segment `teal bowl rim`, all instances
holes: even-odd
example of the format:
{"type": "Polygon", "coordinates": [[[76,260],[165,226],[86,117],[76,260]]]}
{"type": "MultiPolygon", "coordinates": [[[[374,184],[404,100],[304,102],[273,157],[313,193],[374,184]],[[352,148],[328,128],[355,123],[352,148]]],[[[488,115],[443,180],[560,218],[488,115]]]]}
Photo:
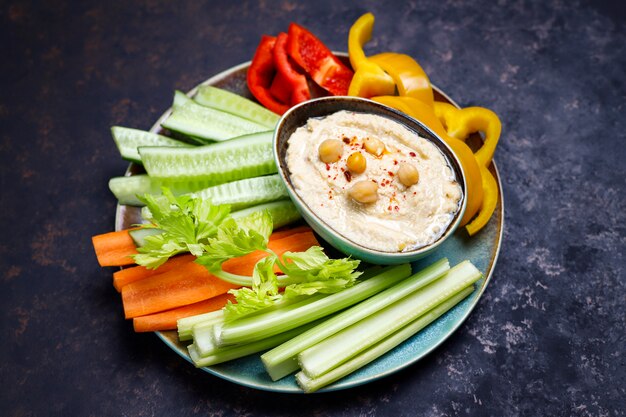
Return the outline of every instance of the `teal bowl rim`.
{"type": "Polygon", "coordinates": [[[312,227],[323,237],[332,236],[332,239],[325,239],[337,249],[347,254],[372,263],[387,265],[412,262],[420,259],[431,253],[453,234],[458,227],[467,206],[467,181],[461,162],[446,142],[418,119],[409,116],[393,108],[369,99],[350,96],[332,96],[312,99],[294,106],[284,113],[278,122],[274,131],[273,142],[274,159],[278,168],[278,172],[285,185],[292,200],[307,222],[312,227]],[[292,186],[287,170],[286,164],[281,157],[281,150],[286,150],[287,146],[282,146],[281,138],[288,139],[285,135],[281,135],[281,131],[290,117],[309,108],[313,109],[319,104],[326,102],[345,102],[346,105],[330,112],[322,112],[326,115],[342,110],[354,111],[360,113],[368,113],[365,109],[353,110],[354,103],[372,109],[371,113],[383,116],[399,123],[408,129],[435,144],[451,166],[457,180],[462,188],[462,197],[459,209],[443,234],[434,242],[410,251],[402,252],[388,252],[376,250],[363,245],[342,235],[323,220],[305,203],[292,186]],[[337,244],[328,240],[339,241],[351,250],[349,254],[337,244]],[[414,127],[414,123],[427,133],[426,137],[414,127]]]}

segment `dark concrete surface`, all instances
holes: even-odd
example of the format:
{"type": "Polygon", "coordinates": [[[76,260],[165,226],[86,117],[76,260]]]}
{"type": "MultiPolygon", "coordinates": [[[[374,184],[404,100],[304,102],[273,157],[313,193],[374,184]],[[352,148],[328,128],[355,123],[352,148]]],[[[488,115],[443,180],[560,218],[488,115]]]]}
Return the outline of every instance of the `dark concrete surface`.
{"type": "Polygon", "coordinates": [[[280,416],[299,415],[330,416],[621,416],[625,414],[626,280],[624,274],[626,190],[625,184],[626,20],[623,3],[607,1],[436,1],[398,2],[393,6],[374,1],[257,2],[5,1],[0,4],[0,304],[0,414],[4,416],[280,416]],[[146,129],[170,103],[173,89],[188,89],[216,72],[250,59],[261,34],[284,31],[292,19],[309,28],[334,50],[345,50],[349,25],[366,10],[378,17],[369,53],[391,50],[410,54],[419,60],[434,81],[461,104],[490,107],[501,116],[505,128],[495,157],[504,183],[506,222],[503,246],[493,279],[477,308],[458,332],[427,358],[391,377],[351,390],[315,396],[280,395],[239,387],[193,368],[151,334],[135,334],[123,317],[119,297],[110,284],[110,271],[97,266],[89,237],[113,229],[115,202],[107,188],[107,179],[126,170],[107,131],[114,124],[146,129]]]}

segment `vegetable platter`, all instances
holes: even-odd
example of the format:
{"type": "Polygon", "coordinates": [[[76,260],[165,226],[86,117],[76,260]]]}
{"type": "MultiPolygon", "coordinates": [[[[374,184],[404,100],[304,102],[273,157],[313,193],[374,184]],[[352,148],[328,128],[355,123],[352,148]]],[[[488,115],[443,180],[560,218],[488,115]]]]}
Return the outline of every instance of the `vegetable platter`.
{"type": "MultiPolygon", "coordinates": [[[[142,138],[141,135],[123,128],[114,128],[113,134],[123,156],[132,161],[124,177],[117,180],[122,186],[116,185],[116,179],[109,185],[122,204],[117,204],[115,231],[129,241],[128,234],[141,253],[133,255],[136,262],[157,272],[162,265],[172,265],[175,262],[185,263],[186,273],[200,276],[207,273],[203,266],[218,278],[225,279],[218,287],[224,286],[214,294],[222,297],[220,303],[227,302],[224,312],[206,313],[207,317],[215,314],[240,314],[242,318],[216,326],[210,319],[205,326],[212,335],[205,339],[202,338],[202,326],[194,329],[194,343],[190,344],[191,326],[187,335],[181,323],[193,323],[193,318],[178,320],[178,330],[157,331],[159,338],[187,361],[194,363],[209,373],[229,381],[261,390],[302,393],[302,386],[307,392],[346,389],[387,376],[418,361],[452,335],[469,315],[478,302],[493,273],[501,245],[504,217],[504,211],[498,168],[492,160],[494,148],[493,133],[484,128],[476,129],[486,134],[482,136],[476,132],[463,139],[474,149],[493,147],[491,150],[483,151],[481,170],[484,179],[486,175],[494,181],[486,186],[489,189],[483,204],[491,205],[489,216],[480,213],[467,228],[458,230],[435,253],[408,266],[355,269],[359,262],[349,258],[331,259],[341,256],[318,237],[309,232],[304,233],[305,225],[284,231],[279,226],[294,222],[299,216],[291,210],[279,184],[273,184],[272,167],[258,164],[252,167],[225,167],[226,175],[235,172],[233,179],[220,177],[223,173],[216,170],[217,188],[210,180],[208,185],[212,187],[211,201],[216,199],[218,203],[202,203],[198,185],[195,190],[171,190],[162,188],[163,193],[170,193],[170,203],[162,199],[166,197],[149,198],[149,196],[133,195],[132,190],[138,183],[140,189],[157,195],[160,181],[145,184],[157,177],[146,178],[141,158],[154,152],[151,160],[159,160],[159,152],[164,153],[164,171],[179,169],[172,166],[172,155],[188,152],[184,149],[213,142],[204,142],[205,127],[185,119],[186,112],[178,111],[181,107],[192,108],[202,103],[202,96],[213,87],[255,101],[255,95],[250,92],[250,65],[255,66],[256,56],[252,63],[246,62],[215,75],[185,95],[177,92],[171,109],[167,109],[150,130],[151,136],[142,138]],[[324,317],[314,317],[295,329],[295,325],[281,333],[273,327],[280,326],[269,321],[260,333],[240,345],[236,337],[237,324],[246,320],[257,325],[273,313],[262,308],[275,308],[283,314],[292,307],[296,312],[310,304],[313,317],[315,303],[325,303],[335,306],[326,312],[324,317]],[[266,251],[266,258],[255,259],[254,273],[251,271],[238,275],[221,268],[233,260],[233,254],[224,254],[237,245],[237,233],[247,238],[265,241],[253,247],[266,251]],[[349,339],[357,339],[361,328],[367,330],[367,326],[384,330],[385,320],[393,322],[406,315],[406,323],[375,343],[363,348],[357,356],[335,357],[334,352],[350,348],[349,339]],[[195,237],[188,238],[181,248],[179,241],[158,241],[167,234],[167,226],[172,217],[191,209],[189,216],[195,222],[195,237]],[[343,283],[342,289],[328,289],[335,284],[288,281],[304,271],[297,269],[309,267],[316,262],[324,267],[318,270],[332,275],[343,283]],[[320,337],[314,344],[298,355],[298,367],[295,362],[277,359],[287,341],[301,339],[310,333],[320,337]],[[380,287],[377,291],[359,298],[349,294],[357,294],[366,285],[372,286],[382,277],[392,276],[403,268],[409,278],[398,278],[391,288],[380,287]],[[469,283],[458,287],[436,303],[423,294],[438,285],[450,285],[457,275],[469,283]],[[242,354],[234,354],[234,359],[213,365],[206,350],[227,356],[242,346],[257,346],[242,358],[242,354]],[[219,184],[224,182],[237,182],[237,170],[252,170],[244,178],[254,178],[246,184],[235,188],[221,187],[219,184]],[[266,302],[260,299],[268,295],[272,300],[258,311],[246,312],[246,299],[253,299],[254,303],[266,302]],[[386,298],[383,295],[389,293],[395,304],[368,316],[375,308],[377,301],[386,298]],[[133,148],[133,138],[138,137],[143,146],[156,140],[158,148],[133,148]],[[319,292],[303,302],[301,296],[311,289],[306,285],[320,286],[310,293],[319,292]],[[259,298],[259,288],[272,282],[275,287],[259,298]],[[191,251],[198,261],[186,263],[184,256],[178,254],[191,251]],[[214,223],[204,224],[198,213],[218,218],[214,223]],[[281,280],[290,283],[283,294],[276,286],[281,280]],[[181,134],[186,140],[185,142],[170,142],[167,135],[177,140],[181,134]],[[289,233],[298,233],[298,238],[285,243],[289,233]],[[330,300],[352,299],[349,303],[333,303],[330,300]],[[142,251],[142,248],[159,246],[156,251],[142,251]],[[281,345],[260,357],[259,352],[281,345]],[[217,205],[223,196],[228,206],[217,205]],[[246,196],[244,200],[237,200],[238,193],[246,196]],[[166,206],[175,201],[176,210],[166,206]],[[293,375],[285,376],[303,368],[294,378],[293,375]],[[186,193],[192,197],[173,197],[186,193]],[[130,183],[130,193],[123,189],[130,183]],[[227,291],[236,295],[237,303],[227,291]],[[360,320],[348,318],[351,316],[359,316],[360,320]],[[130,142],[123,136],[127,134],[131,137],[130,142]],[[146,209],[134,205],[148,205],[146,209]],[[272,226],[279,229],[272,234],[272,226]],[[263,276],[272,276],[268,282],[263,276]],[[328,330],[334,324],[337,330],[328,330]],[[416,304],[423,304],[423,307],[415,308],[416,304]],[[205,345],[218,343],[218,347],[205,345]],[[143,223],[144,227],[132,230],[143,223]],[[301,248],[293,242],[300,241],[301,248]],[[296,294],[292,300],[288,294],[296,294]],[[255,211],[256,206],[264,209],[255,211]],[[166,231],[165,235],[157,226],[166,231]],[[345,315],[342,310],[349,308],[345,315]]],[[[156,319],[154,315],[147,314],[148,321],[141,321],[144,313],[153,313],[156,309],[150,310],[150,303],[141,298],[135,303],[133,291],[126,291],[129,287],[140,288],[148,279],[134,283],[130,281],[139,279],[132,274],[132,269],[144,268],[142,274],[154,274],[144,267],[124,268],[122,271],[128,282],[116,281],[116,288],[121,292],[127,318],[134,318],[136,331],[150,331],[156,319]]],[[[254,133],[243,138],[241,149],[251,149],[267,140],[265,132],[277,120],[270,115],[264,122],[264,113],[256,114],[249,126],[243,127],[254,133]]],[[[227,132],[223,138],[218,137],[229,123],[227,119],[216,132],[208,134],[217,144],[209,149],[219,149],[220,145],[226,149],[236,148],[237,141],[229,142],[230,137],[240,136],[236,122],[234,132],[227,132]]],[[[367,23],[360,20],[351,28],[350,55],[334,53],[338,60],[344,63],[347,68],[354,67],[354,30],[367,30],[367,23]]],[[[439,88],[429,85],[435,105],[449,112],[460,107],[439,88]]],[[[193,309],[210,301],[204,299],[213,295],[193,299],[194,293],[183,304],[184,308],[193,309]]],[[[159,302],[161,310],[177,311],[180,304],[170,304],[166,296],[159,302]]],[[[165,278],[151,287],[147,284],[148,292],[163,291],[157,288],[164,285],[165,278]]],[[[150,174],[162,169],[157,165],[147,165],[147,159],[143,163],[150,174]]],[[[93,239],[99,259],[98,236],[93,239]]],[[[106,237],[100,239],[105,248],[110,243],[106,237]]],[[[248,258],[253,250],[239,251],[248,258]]],[[[189,297],[176,289],[175,296],[189,297]]],[[[367,87],[366,81],[360,81],[359,89],[367,87]]],[[[161,273],[158,277],[168,277],[168,271],[161,273]]],[[[184,179],[188,185],[193,173],[184,179]]],[[[391,99],[391,104],[404,105],[391,99]]],[[[213,178],[205,176],[200,179],[203,181],[213,178]]],[[[356,76],[359,75],[359,64],[357,64],[356,76]]],[[[479,151],[475,159],[480,162],[479,151]]],[[[131,262],[118,263],[127,266],[131,262]]],[[[484,114],[478,114],[479,121],[484,114]]]]}

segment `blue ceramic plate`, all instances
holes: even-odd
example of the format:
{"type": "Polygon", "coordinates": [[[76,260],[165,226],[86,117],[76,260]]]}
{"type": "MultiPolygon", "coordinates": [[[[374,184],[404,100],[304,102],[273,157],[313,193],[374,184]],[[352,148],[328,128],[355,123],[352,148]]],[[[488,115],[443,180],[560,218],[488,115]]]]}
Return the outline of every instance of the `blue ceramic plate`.
{"type": "MultiPolygon", "coordinates": [[[[414,363],[435,349],[453,333],[466,319],[477,304],[491,277],[496,263],[502,240],[504,213],[500,178],[494,162],[490,169],[499,184],[499,199],[495,212],[487,226],[473,237],[469,238],[463,229],[457,231],[433,254],[415,263],[414,268],[418,269],[446,256],[452,266],[468,258],[485,275],[476,285],[475,291],[462,302],[416,335],[382,357],[348,376],[317,392],[340,390],[364,384],[389,375],[414,363]]],[[[256,389],[279,392],[302,393],[292,375],[274,383],[266,373],[258,355],[251,356],[216,366],[201,368],[209,373],[229,381],[256,389]]],[[[216,75],[203,83],[226,89],[252,99],[246,85],[246,73],[249,63],[244,63],[216,75]]],[[[124,229],[140,222],[140,212],[138,208],[118,205],[116,215],[116,230],[124,229]]],[[[157,332],[158,337],[182,357],[191,363],[185,345],[178,342],[176,331],[169,332],[157,332]]],[[[440,90],[435,87],[436,100],[456,104],[440,90]]],[[[154,132],[160,132],[160,123],[170,114],[168,109],[150,130],[154,132]]],[[[126,175],[131,175],[141,172],[141,167],[131,163],[126,175]]],[[[194,88],[189,95],[196,93],[194,88]]],[[[479,140],[476,136],[473,141],[479,140]]]]}

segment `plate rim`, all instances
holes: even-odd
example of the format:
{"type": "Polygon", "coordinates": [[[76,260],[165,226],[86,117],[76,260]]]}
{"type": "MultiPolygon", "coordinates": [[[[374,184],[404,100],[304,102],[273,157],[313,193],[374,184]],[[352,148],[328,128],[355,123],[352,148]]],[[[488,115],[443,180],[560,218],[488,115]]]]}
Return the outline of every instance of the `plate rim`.
{"type": "MultiPolygon", "coordinates": [[[[414,364],[428,355],[450,338],[467,319],[477,306],[485,290],[493,275],[501,249],[505,225],[504,198],[501,179],[495,160],[492,160],[491,167],[495,174],[498,186],[498,195],[500,203],[500,216],[501,220],[498,229],[496,246],[490,263],[486,269],[487,273],[481,286],[464,315],[440,339],[421,354],[408,361],[388,369],[375,375],[369,376],[357,381],[341,382],[341,379],[326,387],[315,392],[320,393],[337,391],[360,386],[391,375],[414,364]]],[[[272,392],[296,394],[304,394],[304,391],[297,387],[290,387],[278,386],[274,387],[258,384],[250,383],[208,367],[201,367],[203,371],[227,381],[246,387],[268,392],[272,392]]],[[[222,71],[201,82],[186,93],[189,96],[193,96],[201,85],[213,85],[250,65],[251,61],[246,61],[222,71]]],[[[160,330],[154,334],[171,349],[188,362],[193,364],[188,354],[184,353],[182,349],[165,336],[160,330]]],[[[172,113],[172,107],[168,107],[150,128],[148,132],[158,133],[161,123],[172,113]]],[[[431,83],[433,89],[457,108],[461,108],[459,104],[437,86],[431,83]]],[[[116,206],[115,223],[115,231],[120,230],[122,226],[121,206],[118,202],[116,206]]],[[[131,162],[123,175],[128,176],[132,175],[132,164],[131,162]]],[[[343,52],[337,52],[338,55],[348,56],[343,52]]]]}

